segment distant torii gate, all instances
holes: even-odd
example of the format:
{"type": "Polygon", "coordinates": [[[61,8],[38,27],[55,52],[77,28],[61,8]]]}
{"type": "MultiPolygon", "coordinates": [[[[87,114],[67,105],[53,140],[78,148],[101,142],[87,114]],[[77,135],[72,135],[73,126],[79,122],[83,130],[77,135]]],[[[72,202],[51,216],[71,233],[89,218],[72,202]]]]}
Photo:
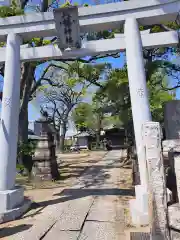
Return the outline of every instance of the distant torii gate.
{"type": "Polygon", "coordinates": [[[0,211],[5,213],[8,209],[12,209],[22,202],[22,195],[17,193],[18,189],[14,189],[16,172],[16,157],[18,133],[19,104],[20,98],[20,76],[21,72],[20,61],[34,61],[42,59],[74,59],[90,55],[118,52],[122,49],[126,49],[126,54],[128,69],[129,84],[135,133],[137,151],[140,173],[141,183],[146,189],[147,185],[147,174],[145,152],[142,137],[142,125],[146,122],[151,120],[143,58],[142,47],[149,48],[164,46],[169,46],[177,45],[179,41],[178,35],[176,31],[152,34],[145,34],[141,36],[139,29],[138,22],[142,25],[151,25],[176,20],[180,10],[180,0],[153,0],[149,1],[137,0],[132,1],[107,4],[95,6],[87,7],[73,8],[60,9],[53,12],[41,13],[36,13],[0,19],[0,41],[7,41],[6,48],[0,49],[0,63],[5,62],[5,69],[3,93],[0,134],[1,157],[0,176],[0,201],[2,202],[6,193],[11,200],[15,194],[16,197],[11,207],[6,204],[0,204],[0,211]],[[81,48],[80,37],[80,32],[99,31],[118,28],[125,23],[124,35],[113,39],[87,42],[83,48],[81,48]],[[40,47],[34,47],[27,48],[21,47],[22,40],[28,40],[34,37],[50,37],[53,36],[58,36],[59,42],[59,46],[52,45],[40,47]]]}

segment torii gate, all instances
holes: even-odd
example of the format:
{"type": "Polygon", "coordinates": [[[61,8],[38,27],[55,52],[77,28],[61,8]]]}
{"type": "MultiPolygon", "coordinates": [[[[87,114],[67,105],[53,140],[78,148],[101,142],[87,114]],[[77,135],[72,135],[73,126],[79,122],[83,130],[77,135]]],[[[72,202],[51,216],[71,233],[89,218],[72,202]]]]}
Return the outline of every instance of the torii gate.
{"type": "Polygon", "coordinates": [[[61,9],[54,12],[27,14],[29,15],[11,17],[0,19],[0,41],[7,41],[6,48],[0,48],[0,63],[5,62],[5,70],[1,118],[0,135],[1,157],[0,178],[0,212],[3,213],[9,212],[23,201],[23,189],[15,189],[16,163],[16,157],[18,134],[19,100],[20,102],[20,74],[21,70],[20,65],[20,61],[34,61],[42,59],[61,59],[83,57],[88,55],[92,55],[117,52],[121,49],[126,49],[126,55],[128,68],[129,84],[135,133],[137,151],[140,173],[141,183],[146,189],[147,185],[147,174],[145,153],[142,138],[142,125],[151,119],[146,82],[143,57],[142,48],[151,48],[163,46],[175,46],[180,42],[176,31],[151,34],[145,34],[141,36],[138,25],[151,25],[171,21],[175,21],[178,16],[180,9],[180,0],[153,0],[149,1],[139,0],[134,1],[114,3],[88,7],[82,7],[78,8],[78,12],[73,8],[61,9]],[[79,32],[98,31],[113,29],[116,28],[125,23],[124,35],[113,39],[87,42],[85,48],[80,48],[79,32]],[[59,46],[52,45],[40,47],[34,47],[27,48],[21,47],[22,40],[32,39],[34,37],[50,37],[53,36],[58,36],[60,40],[59,46]],[[11,200],[8,202],[4,196],[7,196],[11,200]],[[73,29],[69,29],[72,23],[73,29]],[[73,21],[70,24],[70,17],[73,21]]]}

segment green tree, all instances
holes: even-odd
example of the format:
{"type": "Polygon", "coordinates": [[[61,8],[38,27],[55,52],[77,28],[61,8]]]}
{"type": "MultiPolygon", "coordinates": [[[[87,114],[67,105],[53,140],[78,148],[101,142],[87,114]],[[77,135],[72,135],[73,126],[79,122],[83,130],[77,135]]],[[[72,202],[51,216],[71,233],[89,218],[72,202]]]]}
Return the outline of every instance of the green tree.
{"type": "Polygon", "coordinates": [[[75,124],[77,130],[80,131],[84,131],[88,129],[89,127],[89,121],[92,116],[92,105],[91,105],[88,103],[82,102],[81,104],[80,102],[74,110],[72,114],[72,118],[75,124]]]}
{"type": "MultiPolygon", "coordinates": [[[[56,72],[60,72],[56,77],[50,73],[50,79],[54,86],[49,86],[46,83],[42,89],[43,91],[43,100],[41,106],[41,111],[47,113],[49,119],[51,119],[55,129],[58,137],[61,129],[61,139],[60,148],[62,152],[64,149],[64,140],[68,125],[70,115],[73,109],[76,105],[81,103],[86,95],[88,89],[94,81],[98,81],[101,75],[106,69],[106,64],[97,65],[92,65],[90,66],[86,64],[80,64],[79,62],[69,63],[69,64],[59,71],[58,67],[56,72]]],[[[52,71],[54,74],[54,69],[52,71]]]]}
{"type": "Polygon", "coordinates": [[[85,84],[79,87],[79,91],[75,91],[75,85],[76,79],[74,82],[74,79],[68,79],[71,80],[67,82],[62,84],[58,87],[59,86],[49,88],[44,90],[43,98],[41,106],[41,111],[43,114],[46,113],[48,118],[52,123],[56,132],[57,148],[61,150],[63,153],[64,149],[65,136],[68,129],[68,126],[70,114],[72,110],[82,99],[86,90],[85,84]],[[60,140],[59,138],[60,135],[60,140]]]}
{"type": "Polygon", "coordinates": [[[74,110],[72,115],[76,128],[80,131],[89,131],[93,132],[96,136],[96,147],[99,148],[100,144],[100,137],[101,131],[105,126],[109,125],[108,117],[107,117],[105,112],[106,104],[104,105],[103,101],[100,100],[99,96],[94,95],[92,104],[86,103],[82,103],[78,104],[76,108],[74,110]]]}
{"type": "Polygon", "coordinates": [[[157,84],[157,81],[162,77],[160,73],[156,73],[151,77],[151,81],[148,82],[149,95],[149,99],[152,116],[152,119],[155,121],[160,122],[163,127],[164,121],[164,105],[165,103],[174,99],[175,99],[175,93],[174,89],[173,91],[167,90],[169,91],[165,91],[164,88],[168,88],[168,81],[166,78],[162,79],[160,84],[157,84]],[[155,84],[152,83],[156,82],[155,83],[155,84]],[[162,86],[163,83],[163,88],[162,86]]]}
{"type": "MultiPolygon", "coordinates": [[[[127,159],[123,159],[122,166],[125,166],[131,162],[133,151],[132,153],[132,148],[134,145],[134,131],[132,117],[131,105],[129,89],[127,70],[126,66],[121,69],[113,69],[110,73],[103,87],[98,89],[96,94],[102,96],[107,103],[105,110],[110,114],[119,118],[119,124],[125,128],[126,136],[126,140],[128,145],[128,149],[127,159]]],[[[161,71],[156,67],[157,72],[153,72],[147,82],[148,86],[149,94],[150,107],[152,115],[153,120],[163,123],[163,107],[164,103],[175,98],[174,91],[168,91],[168,81],[164,77],[161,71]],[[166,91],[163,89],[166,88],[166,91]]],[[[149,70],[147,69],[147,75],[149,70]]]]}
{"type": "MultiPolygon", "coordinates": [[[[120,117],[120,121],[125,128],[129,129],[130,133],[130,136],[132,136],[132,118],[131,105],[129,89],[127,70],[126,66],[122,69],[113,69],[110,73],[106,82],[103,88],[100,88],[96,93],[101,96],[107,101],[106,107],[106,111],[112,115],[116,115],[120,117]],[[131,127],[131,129],[128,128],[131,127]]],[[[147,81],[149,93],[149,97],[150,105],[153,121],[158,121],[163,124],[163,107],[164,103],[175,98],[174,91],[165,91],[162,87],[162,82],[164,87],[168,87],[168,83],[165,79],[161,72],[158,72],[151,74],[151,78],[147,81]]]]}

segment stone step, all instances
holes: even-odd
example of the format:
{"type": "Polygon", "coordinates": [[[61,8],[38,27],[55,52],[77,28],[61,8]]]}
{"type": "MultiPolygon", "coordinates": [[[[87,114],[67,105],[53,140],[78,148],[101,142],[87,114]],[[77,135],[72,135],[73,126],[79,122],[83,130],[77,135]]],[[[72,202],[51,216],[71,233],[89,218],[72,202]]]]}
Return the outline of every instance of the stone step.
{"type": "MultiPolygon", "coordinates": [[[[144,205],[140,204],[140,201],[136,199],[131,199],[129,202],[129,203],[131,218],[133,226],[135,226],[148,225],[149,223],[148,209],[145,210],[147,211],[142,211],[144,210],[142,206],[144,205]]],[[[148,201],[147,203],[147,209],[148,207],[148,201]]]]}
{"type": "Polygon", "coordinates": [[[180,238],[180,205],[179,203],[175,203],[177,204],[174,204],[168,207],[169,224],[170,228],[171,239],[174,240],[179,240],[180,238]]]}
{"type": "Polygon", "coordinates": [[[170,232],[171,240],[179,240],[180,238],[180,232],[178,232],[175,230],[170,229],[170,232]]]}
{"type": "Polygon", "coordinates": [[[171,228],[175,229],[180,232],[180,207],[179,203],[176,203],[171,205],[168,207],[169,225],[170,227],[171,228]]]}
{"type": "Polygon", "coordinates": [[[150,240],[150,233],[144,232],[131,232],[130,235],[130,240],[150,240]]]}

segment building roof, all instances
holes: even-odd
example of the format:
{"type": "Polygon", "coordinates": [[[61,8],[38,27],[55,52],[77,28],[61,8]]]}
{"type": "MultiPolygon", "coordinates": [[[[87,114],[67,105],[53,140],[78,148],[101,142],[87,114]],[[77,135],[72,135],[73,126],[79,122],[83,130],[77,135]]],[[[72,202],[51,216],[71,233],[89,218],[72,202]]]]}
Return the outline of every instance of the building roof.
{"type": "Polygon", "coordinates": [[[28,129],[28,139],[36,140],[40,139],[40,137],[34,134],[34,132],[30,129],[28,129]]]}
{"type": "Polygon", "coordinates": [[[83,132],[79,133],[73,136],[76,137],[85,137],[90,136],[90,134],[86,132],[83,132]]]}
{"type": "Polygon", "coordinates": [[[93,131],[84,131],[79,133],[75,135],[73,136],[75,137],[83,137],[94,136],[95,135],[93,131]]]}

